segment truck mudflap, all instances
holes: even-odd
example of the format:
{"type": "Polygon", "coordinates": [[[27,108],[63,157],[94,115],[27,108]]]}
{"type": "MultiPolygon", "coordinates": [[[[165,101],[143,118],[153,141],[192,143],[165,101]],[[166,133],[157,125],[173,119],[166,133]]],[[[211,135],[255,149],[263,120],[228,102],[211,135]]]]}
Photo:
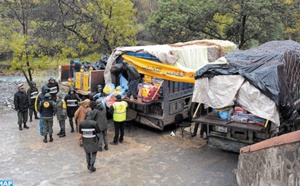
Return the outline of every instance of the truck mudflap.
{"type": "Polygon", "coordinates": [[[237,141],[231,140],[227,138],[221,136],[216,133],[212,132],[211,132],[208,138],[207,142],[208,146],[214,148],[221,149],[238,153],[240,152],[240,148],[249,145],[244,142],[237,141]]]}

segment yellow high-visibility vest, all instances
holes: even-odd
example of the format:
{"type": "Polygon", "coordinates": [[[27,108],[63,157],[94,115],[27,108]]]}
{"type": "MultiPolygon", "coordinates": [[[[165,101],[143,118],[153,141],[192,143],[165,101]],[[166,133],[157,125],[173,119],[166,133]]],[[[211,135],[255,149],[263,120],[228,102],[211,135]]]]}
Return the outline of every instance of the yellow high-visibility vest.
{"type": "Polygon", "coordinates": [[[119,102],[115,102],[113,105],[114,111],[113,116],[113,120],[119,122],[125,121],[126,119],[126,109],[128,105],[127,102],[123,101],[119,102]]]}

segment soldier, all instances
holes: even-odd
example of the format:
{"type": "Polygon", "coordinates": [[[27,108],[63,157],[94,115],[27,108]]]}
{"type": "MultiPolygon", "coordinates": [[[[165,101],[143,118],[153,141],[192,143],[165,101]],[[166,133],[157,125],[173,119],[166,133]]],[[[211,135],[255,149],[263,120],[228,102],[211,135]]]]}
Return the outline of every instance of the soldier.
{"type": "Polygon", "coordinates": [[[115,103],[109,108],[109,113],[113,113],[113,118],[115,130],[115,135],[113,140],[114,141],[109,144],[116,145],[118,145],[118,139],[120,143],[123,143],[124,137],[123,139],[124,133],[124,122],[126,119],[126,110],[128,105],[127,102],[123,101],[122,100],[120,95],[117,95],[116,98],[117,99],[115,103]],[[119,137],[119,133],[120,131],[120,135],[119,137]]]}
{"type": "Polygon", "coordinates": [[[47,85],[50,90],[50,93],[53,101],[56,102],[56,95],[59,91],[59,86],[57,82],[56,82],[54,78],[50,78],[47,85]]]}
{"type": "MultiPolygon", "coordinates": [[[[49,88],[45,85],[44,86],[43,84],[41,93],[38,94],[35,101],[35,110],[36,112],[40,111],[38,110],[38,106],[39,106],[41,101],[44,101],[45,97],[45,94],[49,92],[49,88]]],[[[40,133],[43,137],[44,136],[43,133],[43,122],[42,115],[40,112],[40,118],[39,125],[40,133]]]]}
{"type": "Polygon", "coordinates": [[[38,115],[37,117],[37,112],[35,111],[34,106],[35,100],[39,92],[36,86],[36,83],[33,81],[30,82],[30,87],[27,91],[28,98],[29,102],[29,112],[30,120],[28,121],[32,122],[32,117],[34,112],[35,118],[35,119],[39,119],[38,115]]]}
{"type": "Polygon", "coordinates": [[[81,100],[73,87],[70,87],[68,94],[66,95],[64,99],[67,105],[67,115],[69,119],[69,121],[71,128],[71,133],[73,133],[74,132],[73,119],[75,113],[79,106],[79,103],[81,100]]]}
{"type": "Polygon", "coordinates": [[[46,93],[45,96],[45,100],[41,101],[39,105],[39,112],[42,113],[43,123],[43,132],[44,138],[43,142],[46,143],[47,143],[47,134],[49,133],[50,138],[49,142],[52,142],[53,140],[52,136],[53,130],[53,116],[55,115],[56,111],[55,103],[52,99],[51,101],[51,97],[50,93],[46,93]]]}
{"type": "Polygon", "coordinates": [[[18,120],[19,130],[23,130],[22,127],[22,123],[24,124],[24,128],[29,129],[29,128],[26,124],[28,120],[28,113],[29,103],[27,95],[24,89],[24,88],[23,84],[19,84],[18,87],[18,93],[17,91],[14,95],[14,103],[15,109],[18,113],[18,120]]]}
{"type": "Polygon", "coordinates": [[[89,111],[86,113],[86,117],[84,121],[80,122],[79,128],[79,132],[82,134],[83,140],[83,146],[86,153],[87,168],[92,172],[96,171],[96,169],[94,166],[94,165],[96,158],[98,148],[99,140],[97,135],[96,134],[100,132],[100,130],[98,126],[96,121],[92,120],[91,111],[89,111]]]}
{"type": "Polygon", "coordinates": [[[57,92],[57,101],[56,106],[57,110],[56,115],[57,115],[57,119],[59,122],[60,127],[60,131],[57,135],[61,138],[66,136],[65,131],[65,121],[67,117],[66,108],[67,108],[66,103],[63,99],[62,100],[63,95],[60,91],[58,94],[57,92]]]}

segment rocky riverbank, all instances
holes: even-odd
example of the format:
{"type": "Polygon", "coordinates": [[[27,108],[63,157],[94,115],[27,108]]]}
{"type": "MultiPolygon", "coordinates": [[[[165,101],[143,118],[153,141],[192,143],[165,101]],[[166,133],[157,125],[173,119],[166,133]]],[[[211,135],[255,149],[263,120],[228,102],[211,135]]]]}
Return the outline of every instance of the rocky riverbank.
{"type": "MultiPolygon", "coordinates": [[[[14,100],[14,95],[17,91],[18,90],[17,85],[20,83],[24,83],[26,91],[29,87],[29,85],[28,85],[24,76],[22,76],[22,73],[18,71],[7,71],[3,73],[3,69],[0,73],[0,112],[5,111],[9,111],[14,109],[13,98],[14,100]]],[[[37,82],[37,87],[40,89],[41,86],[47,83],[50,77],[53,77],[58,80],[58,71],[41,71],[34,74],[33,75],[33,81],[37,82]]]]}

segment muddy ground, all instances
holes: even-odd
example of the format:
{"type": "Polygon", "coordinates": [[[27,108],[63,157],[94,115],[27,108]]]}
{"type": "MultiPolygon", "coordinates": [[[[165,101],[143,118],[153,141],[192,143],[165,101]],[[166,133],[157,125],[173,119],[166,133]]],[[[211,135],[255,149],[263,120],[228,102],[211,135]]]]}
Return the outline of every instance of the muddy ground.
{"type": "MultiPolygon", "coordinates": [[[[237,167],[238,155],[233,153],[211,148],[206,145],[206,141],[198,136],[191,138],[188,128],[184,133],[184,139],[181,136],[178,129],[174,138],[169,134],[174,130],[174,126],[167,127],[164,131],[159,131],[139,125],[126,126],[125,137],[124,143],[116,146],[109,145],[109,151],[98,152],[95,166],[98,170],[91,174],[86,167],[85,156],[83,148],[79,146],[76,133],[70,133],[70,128],[67,120],[67,137],[61,139],[54,135],[54,142],[46,144],[42,142],[42,138],[39,133],[38,124],[38,120],[29,123],[30,129],[21,131],[18,130],[17,119],[17,114],[13,109],[12,103],[13,95],[17,89],[17,83],[26,81],[20,76],[2,76],[0,79],[0,106],[1,110],[0,115],[0,127],[2,132],[0,143],[0,180],[13,180],[15,185],[122,185],[204,185],[215,186],[222,185],[227,186],[237,185],[234,171],[237,167]]],[[[39,87],[55,74],[48,74],[36,80],[39,87]]],[[[114,130],[112,121],[110,120],[108,135],[109,142],[113,140],[114,130]]],[[[54,130],[55,134],[59,131],[58,122],[54,118],[54,130]]]]}
{"type": "MultiPolygon", "coordinates": [[[[189,131],[185,131],[183,139],[178,129],[175,138],[170,135],[172,128],[168,128],[163,131],[159,131],[136,125],[134,125],[130,128],[126,126],[124,143],[116,146],[109,145],[109,151],[98,152],[95,167],[97,168],[96,172],[91,173],[87,170],[84,150],[79,145],[76,133],[70,133],[70,128],[67,124],[67,136],[64,138],[60,138],[55,135],[52,143],[43,143],[38,128],[38,120],[29,123],[30,129],[21,131],[18,130],[16,112],[5,112],[0,114],[1,118],[0,125],[2,133],[0,144],[0,166],[0,180],[13,180],[15,185],[95,185],[189,185],[230,186],[237,185],[234,171],[237,165],[238,155],[224,151],[207,147],[206,142],[198,136],[191,139],[189,131]]],[[[109,141],[112,141],[114,135],[112,123],[110,119],[108,134],[109,141]]],[[[55,119],[54,126],[54,131],[56,134],[59,130],[58,123],[55,119]]]]}

